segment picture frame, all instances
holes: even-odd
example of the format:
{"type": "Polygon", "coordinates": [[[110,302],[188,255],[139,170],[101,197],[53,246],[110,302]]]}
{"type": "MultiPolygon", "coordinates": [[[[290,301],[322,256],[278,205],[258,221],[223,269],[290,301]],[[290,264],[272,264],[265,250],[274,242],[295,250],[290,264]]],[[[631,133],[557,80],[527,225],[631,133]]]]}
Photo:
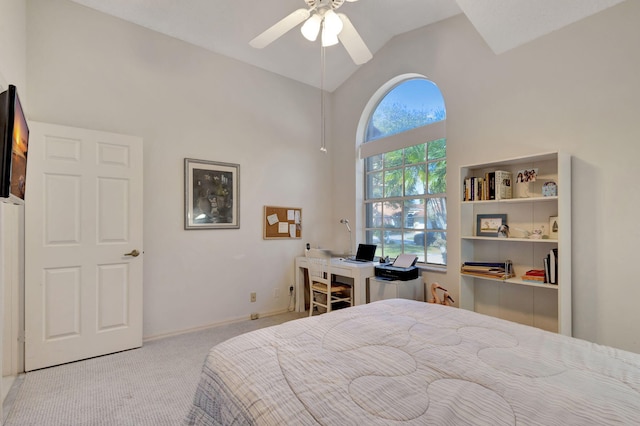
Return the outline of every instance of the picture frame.
{"type": "Polygon", "coordinates": [[[507,214],[478,214],[476,217],[476,236],[485,237],[498,237],[498,229],[503,225],[507,224],[507,214]]]}
{"type": "Polygon", "coordinates": [[[535,182],[537,178],[539,168],[529,168],[531,169],[526,169],[518,170],[516,174],[516,183],[524,183],[535,182]]]}
{"type": "Polygon", "coordinates": [[[558,216],[551,216],[549,220],[549,239],[553,239],[556,240],[558,239],[558,228],[559,224],[558,220],[558,216]]]}
{"type": "Polygon", "coordinates": [[[533,184],[537,179],[538,172],[538,168],[532,168],[528,169],[524,169],[516,171],[515,188],[515,198],[528,198],[532,196],[532,188],[533,184]]]}
{"type": "Polygon", "coordinates": [[[184,181],[185,185],[184,196],[184,230],[205,229],[238,229],[240,225],[240,211],[239,207],[240,201],[239,185],[240,181],[240,168],[239,164],[184,158],[184,181]]]}

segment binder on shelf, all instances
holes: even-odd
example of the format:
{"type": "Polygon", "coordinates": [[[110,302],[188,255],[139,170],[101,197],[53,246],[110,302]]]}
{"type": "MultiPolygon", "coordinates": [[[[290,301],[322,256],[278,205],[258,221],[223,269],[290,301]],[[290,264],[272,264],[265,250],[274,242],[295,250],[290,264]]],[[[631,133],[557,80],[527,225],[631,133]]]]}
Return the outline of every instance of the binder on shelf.
{"type": "Polygon", "coordinates": [[[463,263],[463,265],[470,266],[480,266],[499,267],[505,267],[505,264],[511,261],[499,262],[492,262],[472,261],[467,261],[463,263]]]}
{"type": "Polygon", "coordinates": [[[543,259],[545,278],[545,283],[550,283],[549,266],[549,255],[548,255],[543,259]]]}
{"type": "Polygon", "coordinates": [[[555,248],[550,250],[549,257],[549,277],[550,275],[549,283],[553,284],[557,284],[558,262],[558,250],[559,249],[555,248]]]}

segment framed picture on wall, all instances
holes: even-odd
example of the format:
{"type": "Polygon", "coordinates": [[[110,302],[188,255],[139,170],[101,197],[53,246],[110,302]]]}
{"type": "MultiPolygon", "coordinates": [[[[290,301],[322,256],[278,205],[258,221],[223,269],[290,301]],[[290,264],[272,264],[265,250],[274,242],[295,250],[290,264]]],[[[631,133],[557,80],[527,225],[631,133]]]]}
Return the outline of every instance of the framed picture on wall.
{"type": "Polygon", "coordinates": [[[185,219],[184,228],[188,230],[197,229],[232,229],[240,227],[239,206],[239,165],[235,164],[185,158],[184,162],[185,178],[185,219]]]}

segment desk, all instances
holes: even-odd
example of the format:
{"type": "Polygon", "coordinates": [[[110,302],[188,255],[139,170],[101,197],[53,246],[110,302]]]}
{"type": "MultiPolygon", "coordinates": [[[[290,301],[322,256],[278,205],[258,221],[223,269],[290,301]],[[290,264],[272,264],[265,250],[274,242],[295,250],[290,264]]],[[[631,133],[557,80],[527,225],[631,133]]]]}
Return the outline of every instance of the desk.
{"type": "MultiPolygon", "coordinates": [[[[374,262],[358,263],[348,262],[344,261],[339,258],[332,258],[331,265],[331,273],[334,275],[351,278],[353,279],[353,284],[352,293],[354,305],[366,304],[366,299],[367,287],[369,279],[374,276],[374,262]]],[[[305,291],[304,287],[305,279],[304,273],[308,266],[306,257],[302,256],[295,258],[296,311],[301,312],[305,311],[305,291]]]]}

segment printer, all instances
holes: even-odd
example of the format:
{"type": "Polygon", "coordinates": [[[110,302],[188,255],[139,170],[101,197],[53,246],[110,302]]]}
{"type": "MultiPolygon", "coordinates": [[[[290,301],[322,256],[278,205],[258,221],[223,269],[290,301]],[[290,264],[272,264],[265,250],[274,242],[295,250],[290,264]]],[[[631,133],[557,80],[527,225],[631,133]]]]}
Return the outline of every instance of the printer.
{"type": "Polygon", "coordinates": [[[401,254],[395,260],[392,264],[380,264],[379,266],[375,266],[374,270],[375,276],[383,279],[390,280],[409,281],[418,278],[420,274],[419,268],[414,265],[417,261],[417,255],[401,254]]]}

